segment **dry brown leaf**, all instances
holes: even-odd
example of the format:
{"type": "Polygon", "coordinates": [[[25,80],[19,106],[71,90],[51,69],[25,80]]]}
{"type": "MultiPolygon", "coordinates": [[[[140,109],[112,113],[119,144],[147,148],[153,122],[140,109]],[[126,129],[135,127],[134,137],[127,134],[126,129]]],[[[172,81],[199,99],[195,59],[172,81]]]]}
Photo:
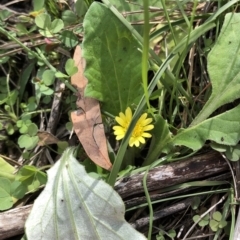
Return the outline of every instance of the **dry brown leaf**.
{"type": "Polygon", "coordinates": [[[37,134],[39,138],[38,146],[39,144],[39,146],[43,146],[53,144],[55,144],[59,142],[59,139],[50,133],[45,131],[39,131],[37,134]]]}
{"type": "Polygon", "coordinates": [[[86,153],[91,160],[98,165],[105,169],[110,170],[112,166],[108,154],[106,137],[105,135],[100,109],[99,102],[95,99],[87,97],[84,97],[84,90],[87,84],[87,80],[84,76],[84,61],[82,57],[81,50],[80,46],[77,46],[73,58],[78,69],[78,72],[71,77],[71,82],[78,90],[78,94],[77,105],[79,109],[71,113],[71,117],[73,124],[73,128],[79,139],[86,153]]]}

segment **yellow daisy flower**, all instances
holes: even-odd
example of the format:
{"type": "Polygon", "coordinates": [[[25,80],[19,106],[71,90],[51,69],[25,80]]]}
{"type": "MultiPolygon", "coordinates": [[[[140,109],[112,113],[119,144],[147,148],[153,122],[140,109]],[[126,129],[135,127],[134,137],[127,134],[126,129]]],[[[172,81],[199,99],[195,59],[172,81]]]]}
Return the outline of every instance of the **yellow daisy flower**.
{"type": "MultiPolygon", "coordinates": [[[[153,136],[149,133],[145,131],[151,131],[154,127],[154,125],[150,124],[152,122],[152,118],[147,118],[147,113],[143,113],[137,122],[135,126],[129,141],[129,145],[130,147],[134,146],[139,147],[141,142],[143,145],[145,142],[145,138],[150,138],[153,136]]],[[[120,139],[124,138],[126,132],[132,119],[132,110],[128,107],[125,112],[125,114],[121,112],[120,111],[120,115],[115,117],[116,122],[121,126],[115,126],[113,127],[114,133],[116,136],[116,140],[120,140],[120,139]]]]}

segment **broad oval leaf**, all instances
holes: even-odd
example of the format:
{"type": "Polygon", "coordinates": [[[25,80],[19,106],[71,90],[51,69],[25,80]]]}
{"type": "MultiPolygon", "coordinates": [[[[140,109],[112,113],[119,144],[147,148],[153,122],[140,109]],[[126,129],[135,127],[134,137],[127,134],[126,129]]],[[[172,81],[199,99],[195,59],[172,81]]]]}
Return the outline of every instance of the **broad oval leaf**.
{"type": "Polygon", "coordinates": [[[79,239],[84,240],[91,239],[96,240],[100,239],[129,240],[141,240],[146,239],[143,235],[139,233],[134,229],[125,221],[124,216],[125,208],[120,196],[107,184],[101,180],[94,179],[87,174],[83,166],[74,158],[72,149],[67,149],[63,154],[61,158],[48,172],[48,181],[46,186],[42,193],[36,200],[34,204],[25,226],[27,239],[31,240],[46,239],[62,239],[75,240],[79,239]]]}
{"type": "Polygon", "coordinates": [[[106,111],[114,115],[118,115],[120,111],[125,111],[127,107],[138,103],[143,94],[143,90],[141,78],[141,53],[138,49],[140,46],[132,34],[117,17],[113,14],[109,8],[99,3],[94,2],[90,7],[84,19],[84,24],[83,56],[86,61],[85,75],[88,80],[88,84],[85,90],[85,97],[91,97],[103,102],[102,106],[102,110],[106,111]]]}
{"type": "Polygon", "coordinates": [[[75,65],[75,64],[74,60],[70,58],[70,59],[67,60],[65,65],[65,69],[66,71],[69,76],[73,76],[74,74],[78,72],[78,69],[75,65]]]}
{"type": "Polygon", "coordinates": [[[35,22],[36,24],[39,28],[45,29],[49,27],[50,27],[51,23],[51,20],[49,15],[44,13],[43,13],[39,15],[35,18],[35,22]]]}
{"type": "Polygon", "coordinates": [[[23,134],[25,135],[21,135],[18,139],[18,144],[20,148],[25,148],[27,150],[32,150],[37,144],[39,140],[38,136],[31,136],[28,134],[23,134]]]}
{"type": "Polygon", "coordinates": [[[233,101],[239,98],[240,86],[240,76],[239,72],[240,66],[240,39],[238,34],[239,30],[238,24],[240,20],[240,13],[229,13],[225,15],[225,19],[222,27],[221,32],[214,46],[208,56],[208,71],[210,76],[212,87],[212,92],[211,96],[199,114],[194,120],[191,125],[195,125],[203,121],[211,115],[216,109],[225,104],[233,101]]]}
{"type": "Polygon", "coordinates": [[[52,23],[51,24],[51,30],[53,33],[57,33],[61,31],[63,29],[64,25],[63,21],[60,19],[54,19],[52,23]]]}
{"type": "Polygon", "coordinates": [[[11,189],[11,184],[10,180],[2,177],[0,177],[0,211],[2,211],[11,208],[14,203],[12,197],[10,193],[11,189]]]}
{"type": "Polygon", "coordinates": [[[189,129],[180,130],[178,134],[169,142],[169,144],[182,145],[190,148],[194,150],[200,149],[204,144],[206,140],[211,140],[219,144],[235,146],[239,142],[240,138],[240,104],[238,106],[232,109],[214,117],[206,120],[198,125],[187,128],[189,129]]]}
{"type": "Polygon", "coordinates": [[[11,181],[12,181],[16,178],[15,177],[14,173],[16,169],[1,157],[0,158],[0,177],[2,177],[6,178],[11,181]]]}
{"type": "Polygon", "coordinates": [[[55,72],[52,70],[45,70],[42,75],[42,79],[45,85],[48,86],[52,85],[54,83],[55,77],[55,72]]]}

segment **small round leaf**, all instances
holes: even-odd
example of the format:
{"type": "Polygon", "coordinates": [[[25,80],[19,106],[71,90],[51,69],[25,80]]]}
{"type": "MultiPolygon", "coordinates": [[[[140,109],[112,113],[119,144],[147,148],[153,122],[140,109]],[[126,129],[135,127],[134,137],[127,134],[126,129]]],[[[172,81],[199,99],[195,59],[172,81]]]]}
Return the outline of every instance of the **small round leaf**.
{"type": "Polygon", "coordinates": [[[60,19],[57,19],[53,20],[53,21],[51,25],[51,30],[53,33],[57,33],[61,31],[64,27],[64,24],[62,20],[60,19]]]}
{"type": "Polygon", "coordinates": [[[78,72],[78,69],[75,65],[75,63],[73,59],[68,59],[65,65],[65,69],[67,73],[69,76],[73,76],[74,74],[78,72]]]}
{"type": "Polygon", "coordinates": [[[32,123],[28,126],[28,134],[31,136],[35,136],[37,134],[38,130],[38,128],[36,124],[32,123]]]}
{"type": "Polygon", "coordinates": [[[219,222],[215,221],[213,218],[212,221],[211,219],[209,224],[212,231],[216,232],[218,230],[219,222]]]}
{"type": "Polygon", "coordinates": [[[222,214],[218,211],[217,211],[213,213],[213,219],[219,222],[220,222],[222,218],[222,214]]]}
{"type": "Polygon", "coordinates": [[[38,27],[42,29],[44,29],[48,28],[51,24],[51,20],[49,15],[45,13],[43,13],[39,15],[35,18],[35,22],[38,27]]]}
{"type": "Polygon", "coordinates": [[[77,17],[73,11],[67,10],[63,12],[62,15],[62,19],[66,27],[67,24],[68,25],[73,24],[77,21],[77,17]]]}
{"type": "Polygon", "coordinates": [[[43,72],[42,79],[43,81],[46,86],[49,86],[53,84],[55,79],[55,73],[51,70],[46,70],[43,72]]]}
{"type": "Polygon", "coordinates": [[[75,47],[78,43],[79,42],[78,39],[74,33],[70,31],[66,30],[64,31],[63,31],[59,37],[61,41],[66,47],[71,48],[75,47]]]}
{"type": "Polygon", "coordinates": [[[21,135],[18,140],[18,144],[20,147],[21,148],[25,148],[26,150],[30,150],[34,148],[37,144],[39,140],[38,136],[36,136],[32,137],[26,134],[25,135],[21,135]]]}

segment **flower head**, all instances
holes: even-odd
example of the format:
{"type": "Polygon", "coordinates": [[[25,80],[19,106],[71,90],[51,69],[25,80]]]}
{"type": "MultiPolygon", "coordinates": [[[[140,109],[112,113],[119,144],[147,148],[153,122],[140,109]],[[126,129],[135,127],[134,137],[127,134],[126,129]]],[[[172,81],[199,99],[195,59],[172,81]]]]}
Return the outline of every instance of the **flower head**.
{"type": "MultiPolygon", "coordinates": [[[[151,134],[146,131],[151,131],[154,127],[154,125],[150,124],[152,122],[152,118],[147,118],[147,113],[145,113],[141,115],[141,116],[138,120],[133,130],[129,141],[129,145],[132,147],[133,146],[139,147],[140,143],[145,143],[145,138],[151,138],[151,134]]],[[[120,140],[120,139],[124,138],[125,135],[130,123],[132,119],[132,110],[128,107],[125,112],[125,114],[121,112],[120,112],[119,116],[116,116],[115,121],[121,126],[115,126],[113,127],[114,133],[116,136],[116,140],[120,140]]]]}

